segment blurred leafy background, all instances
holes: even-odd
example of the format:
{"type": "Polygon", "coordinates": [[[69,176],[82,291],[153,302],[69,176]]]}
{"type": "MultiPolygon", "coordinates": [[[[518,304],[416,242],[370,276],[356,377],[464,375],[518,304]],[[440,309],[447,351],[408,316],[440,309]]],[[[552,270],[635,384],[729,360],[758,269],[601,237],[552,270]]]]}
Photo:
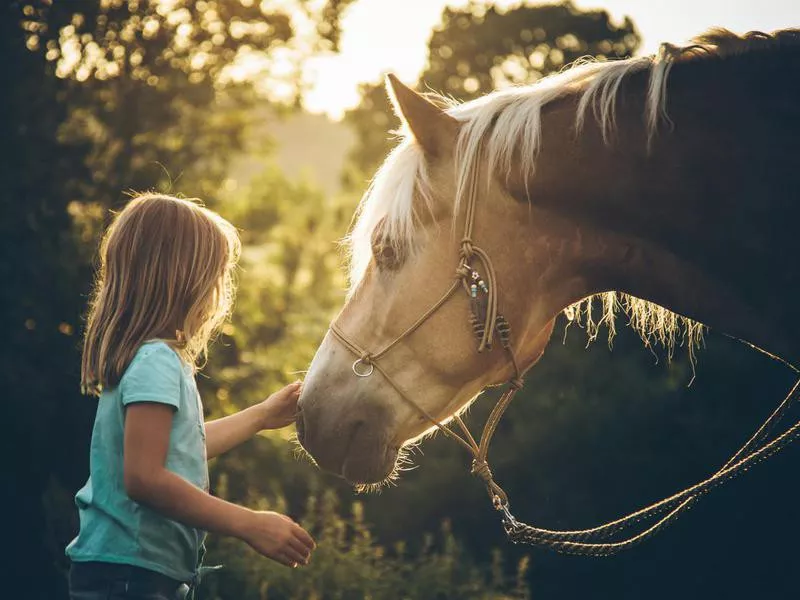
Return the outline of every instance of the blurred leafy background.
{"type": "MultiPolygon", "coordinates": [[[[3,587],[13,598],[66,599],[64,546],[78,529],[72,497],[88,473],[88,444],[96,401],[78,395],[80,333],[97,239],[113,210],[123,205],[130,191],[154,190],[200,197],[240,227],[245,245],[236,313],[215,346],[200,382],[209,418],[231,413],[259,400],[304,370],[343,296],[345,284],[337,246],[369,177],[393,143],[387,132],[397,126],[380,82],[361,85],[361,102],[337,122],[303,112],[304,62],[339,51],[342,16],[354,0],[256,2],[245,0],[129,0],[13,1],[2,6],[0,46],[0,317],[6,342],[0,346],[0,367],[5,385],[2,488],[6,525],[3,587]],[[313,173],[297,166],[297,154],[315,162],[313,173]]],[[[209,562],[227,565],[203,583],[201,599],[461,599],[772,597],[794,594],[794,541],[800,532],[793,472],[800,458],[795,448],[718,491],[655,540],[611,560],[571,558],[507,544],[481,486],[467,475],[467,457],[441,437],[426,442],[415,458],[422,468],[406,473],[399,485],[374,496],[357,496],[342,482],[297,459],[286,430],[254,439],[211,464],[213,493],[247,505],[286,511],[311,529],[321,543],[311,567],[291,572],[265,561],[236,540],[211,539],[209,562]]],[[[705,476],[751,433],[792,383],[788,370],[736,342],[710,331],[696,373],[683,355],[672,360],[643,348],[635,335],[621,331],[612,354],[602,342],[587,347],[584,332],[561,323],[547,353],[499,429],[492,456],[495,473],[510,494],[519,517],[556,528],[588,526],[639,507],[705,476]]],[[[467,100],[504,85],[532,82],[580,57],[622,58],[636,53],[641,39],[632,20],[614,21],[605,10],[582,10],[570,3],[495,8],[489,2],[446,8],[429,41],[425,86],[467,100]]],[[[471,412],[472,423],[481,423],[493,396],[488,393],[471,412]]]]}

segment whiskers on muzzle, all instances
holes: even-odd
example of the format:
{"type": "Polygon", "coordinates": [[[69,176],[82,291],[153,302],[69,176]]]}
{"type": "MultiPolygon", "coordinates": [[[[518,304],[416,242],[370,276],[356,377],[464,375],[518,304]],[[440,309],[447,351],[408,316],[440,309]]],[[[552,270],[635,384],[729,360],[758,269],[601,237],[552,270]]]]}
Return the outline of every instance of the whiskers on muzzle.
{"type": "Polygon", "coordinates": [[[319,465],[313,457],[302,444],[300,440],[300,436],[299,432],[294,432],[289,438],[289,442],[292,447],[292,454],[295,460],[306,460],[311,463],[314,467],[319,468],[319,465]]]}

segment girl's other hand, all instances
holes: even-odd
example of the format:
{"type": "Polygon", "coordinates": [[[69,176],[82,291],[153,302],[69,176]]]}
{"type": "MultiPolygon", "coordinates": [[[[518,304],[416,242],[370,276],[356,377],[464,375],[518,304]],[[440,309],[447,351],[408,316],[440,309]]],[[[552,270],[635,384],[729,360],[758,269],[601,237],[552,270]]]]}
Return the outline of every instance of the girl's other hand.
{"type": "Polygon", "coordinates": [[[295,422],[297,414],[297,404],[302,388],[302,382],[296,381],[269,396],[260,406],[262,409],[261,429],[278,429],[289,425],[295,422]]]}
{"type": "Polygon", "coordinates": [[[295,567],[308,564],[311,553],[316,546],[315,542],[307,532],[290,518],[275,512],[265,511],[251,512],[251,514],[240,537],[255,550],[264,556],[289,567],[295,567]]]}

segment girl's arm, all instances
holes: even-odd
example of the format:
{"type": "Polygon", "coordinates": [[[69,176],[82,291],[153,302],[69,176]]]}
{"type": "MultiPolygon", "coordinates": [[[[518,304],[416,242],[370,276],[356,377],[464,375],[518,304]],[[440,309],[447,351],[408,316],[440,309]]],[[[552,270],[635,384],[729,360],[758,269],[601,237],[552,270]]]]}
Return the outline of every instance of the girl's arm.
{"type": "Polygon", "coordinates": [[[208,460],[228,451],[251,438],[260,431],[266,429],[277,429],[288,425],[295,421],[297,411],[296,407],[300,392],[301,382],[295,382],[272,394],[267,400],[232,415],[211,421],[206,423],[206,445],[208,460]]]}
{"type": "Polygon", "coordinates": [[[157,403],[140,402],[128,405],[126,409],[124,437],[124,483],[126,491],[131,499],[156,511],[168,518],[196,528],[240,538],[264,556],[288,566],[307,564],[314,542],[307,532],[289,518],[273,512],[257,512],[214,497],[165,468],[173,415],[173,407],[157,403]]]}

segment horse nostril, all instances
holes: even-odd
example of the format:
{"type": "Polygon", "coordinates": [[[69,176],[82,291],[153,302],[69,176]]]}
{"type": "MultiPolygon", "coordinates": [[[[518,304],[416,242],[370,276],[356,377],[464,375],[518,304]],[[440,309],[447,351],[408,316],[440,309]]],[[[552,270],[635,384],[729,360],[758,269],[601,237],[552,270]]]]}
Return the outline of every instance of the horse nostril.
{"type": "Polygon", "coordinates": [[[305,426],[303,414],[302,410],[299,410],[297,414],[295,426],[296,426],[296,429],[298,440],[302,445],[305,437],[305,426]]]}

